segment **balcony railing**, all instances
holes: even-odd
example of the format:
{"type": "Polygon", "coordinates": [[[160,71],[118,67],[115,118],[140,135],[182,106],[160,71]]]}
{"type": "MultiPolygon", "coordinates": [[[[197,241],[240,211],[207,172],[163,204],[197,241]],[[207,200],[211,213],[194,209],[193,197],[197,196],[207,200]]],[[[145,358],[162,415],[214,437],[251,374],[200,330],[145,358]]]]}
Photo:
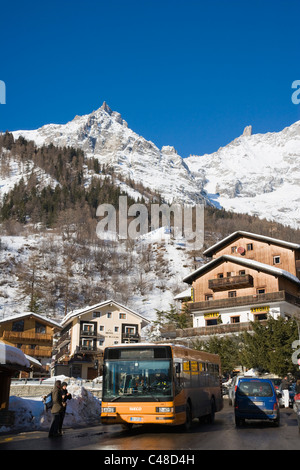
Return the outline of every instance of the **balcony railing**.
{"type": "Polygon", "coordinates": [[[21,349],[24,353],[25,354],[26,354],[33,357],[46,357],[48,358],[52,356],[52,348],[40,348],[38,347],[32,348],[24,346],[22,346],[21,349]]]}
{"type": "Polygon", "coordinates": [[[285,291],[279,291],[277,292],[268,293],[262,294],[257,294],[246,296],[239,296],[231,298],[227,298],[207,301],[188,303],[189,308],[191,312],[201,311],[206,310],[226,308],[248,305],[252,306],[257,304],[275,302],[285,301],[294,305],[300,306],[300,298],[288,293],[285,291]]]}
{"type": "Polygon", "coordinates": [[[80,332],[80,336],[89,337],[93,336],[97,336],[97,331],[95,330],[87,330],[81,329],[80,332]]]}
{"type": "Polygon", "coordinates": [[[231,289],[235,289],[251,287],[253,286],[253,278],[251,275],[247,274],[245,275],[233,276],[221,278],[213,279],[209,280],[209,284],[208,286],[211,290],[215,291],[219,291],[231,289]]]}
{"type": "Polygon", "coordinates": [[[52,336],[51,334],[47,334],[31,332],[26,331],[26,332],[4,331],[3,332],[3,339],[14,341],[19,341],[17,342],[25,341],[32,342],[32,341],[36,342],[40,341],[41,342],[45,342],[51,344],[52,344],[52,336]]]}
{"type": "MultiPolygon", "coordinates": [[[[173,330],[171,329],[167,331],[167,328],[162,334],[162,338],[180,338],[197,336],[213,335],[231,333],[241,333],[245,331],[252,331],[252,324],[249,322],[242,322],[240,323],[220,324],[207,326],[173,330]]],[[[260,320],[260,323],[266,324],[266,320],[260,320]]]]}
{"type": "Polygon", "coordinates": [[[137,333],[122,333],[122,343],[125,340],[129,340],[131,339],[138,340],[140,339],[140,335],[137,333]]]}

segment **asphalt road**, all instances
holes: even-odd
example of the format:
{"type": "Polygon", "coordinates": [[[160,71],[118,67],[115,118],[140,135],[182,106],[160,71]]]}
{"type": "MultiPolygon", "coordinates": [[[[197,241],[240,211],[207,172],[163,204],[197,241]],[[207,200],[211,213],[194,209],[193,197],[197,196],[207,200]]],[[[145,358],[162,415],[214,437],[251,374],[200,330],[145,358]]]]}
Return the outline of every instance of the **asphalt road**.
{"type": "Polygon", "coordinates": [[[47,432],[43,431],[28,432],[16,434],[0,435],[0,451],[5,450],[98,450],[103,451],[103,456],[110,455],[119,455],[124,451],[130,454],[136,451],[145,452],[155,451],[159,452],[164,450],[169,452],[193,451],[196,456],[198,451],[205,450],[300,450],[300,435],[296,415],[292,409],[281,409],[281,422],[279,427],[275,427],[271,422],[247,421],[245,425],[239,428],[235,428],[233,409],[225,399],[225,405],[223,410],[216,414],[215,424],[204,424],[194,419],[192,430],[188,433],[179,432],[178,429],[155,426],[136,427],[131,432],[125,431],[119,426],[96,426],[78,429],[66,428],[62,437],[49,439],[47,432]]]}

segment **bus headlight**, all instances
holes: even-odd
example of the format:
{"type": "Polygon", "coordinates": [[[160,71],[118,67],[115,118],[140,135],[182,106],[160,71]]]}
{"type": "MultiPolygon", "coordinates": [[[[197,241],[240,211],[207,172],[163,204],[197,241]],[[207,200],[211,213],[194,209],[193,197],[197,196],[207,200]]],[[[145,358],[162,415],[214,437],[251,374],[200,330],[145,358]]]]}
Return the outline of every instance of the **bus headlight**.
{"type": "Polygon", "coordinates": [[[163,413],[173,413],[174,409],[173,407],[156,407],[156,412],[163,413]]]}
{"type": "Polygon", "coordinates": [[[114,413],[116,412],[116,408],[114,407],[105,407],[101,410],[105,413],[114,413]]]}

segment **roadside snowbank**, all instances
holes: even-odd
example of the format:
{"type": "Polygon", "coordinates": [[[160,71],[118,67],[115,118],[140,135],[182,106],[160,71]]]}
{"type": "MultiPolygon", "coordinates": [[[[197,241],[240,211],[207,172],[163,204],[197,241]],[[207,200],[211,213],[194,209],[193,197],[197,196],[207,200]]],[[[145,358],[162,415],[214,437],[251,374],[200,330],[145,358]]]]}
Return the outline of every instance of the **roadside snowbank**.
{"type": "MultiPolygon", "coordinates": [[[[15,412],[15,424],[11,427],[1,426],[0,433],[14,431],[18,432],[21,431],[48,430],[51,423],[51,411],[45,411],[42,397],[25,398],[10,396],[9,409],[15,412]]],[[[97,398],[90,392],[83,387],[76,384],[68,386],[68,392],[72,394],[72,400],[68,401],[63,427],[87,425],[95,421],[100,423],[101,407],[101,400],[97,398]]]]}

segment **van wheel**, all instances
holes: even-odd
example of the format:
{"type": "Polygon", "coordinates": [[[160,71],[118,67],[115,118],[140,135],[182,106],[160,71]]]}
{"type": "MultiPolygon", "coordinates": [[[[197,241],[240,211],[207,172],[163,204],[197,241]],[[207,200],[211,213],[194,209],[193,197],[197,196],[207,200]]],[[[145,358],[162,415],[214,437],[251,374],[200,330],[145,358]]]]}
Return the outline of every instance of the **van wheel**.
{"type": "Polygon", "coordinates": [[[245,423],[245,420],[241,418],[239,418],[235,416],[235,423],[236,427],[239,427],[245,423]]]}

